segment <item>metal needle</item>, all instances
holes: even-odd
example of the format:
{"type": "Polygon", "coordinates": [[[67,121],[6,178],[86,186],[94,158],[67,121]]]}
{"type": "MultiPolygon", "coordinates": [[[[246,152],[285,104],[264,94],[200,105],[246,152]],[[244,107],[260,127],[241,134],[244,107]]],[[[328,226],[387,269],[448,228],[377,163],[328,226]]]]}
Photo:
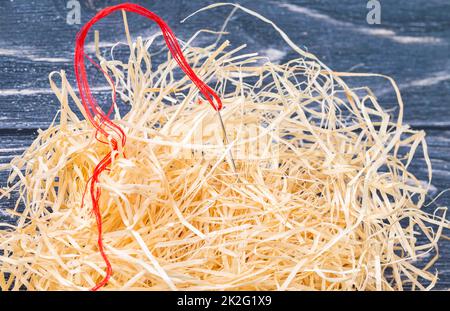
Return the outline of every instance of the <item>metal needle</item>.
{"type": "MultiPolygon", "coordinates": [[[[217,110],[218,118],[219,118],[222,129],[223,135],[223,140],[225,145],[227,146],[229,143],[225,126],[221,115],[220,110],[217,110]]],[[[231,162],[232,168],[235,174],[237,174],[236,164],[232,155],[231,149],[229,149],[228,152],[229,157],[231,162]]]]}

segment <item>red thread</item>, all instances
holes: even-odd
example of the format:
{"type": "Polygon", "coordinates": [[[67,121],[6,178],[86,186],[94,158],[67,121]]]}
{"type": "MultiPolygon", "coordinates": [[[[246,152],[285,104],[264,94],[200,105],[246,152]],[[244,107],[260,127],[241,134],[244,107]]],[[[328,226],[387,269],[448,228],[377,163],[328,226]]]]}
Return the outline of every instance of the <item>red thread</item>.
{"type": "MultiPolygon", "coordinates": [[[[99,207],[99,201],[101,194],[101,189],[96,187],[101,173],[109,170],[108,168],[114,157],[118,156],[119,144],[123,148],[126,142],[126,136],[123,130],[109,118],[116,103],[116,94],[113,81],[109,75],[93,60],[84,53],[84,46],[87,35],[90,29],[95,23],[116,11],[121,10],[132,12],[143,16],[157,23],[161,30],[167,46],[176,61],[180,67],[191,80],[214,109],[218,111],[222,109],[222,103],[218,95],[206,84],[200,79],[192,69],[185,58],[174,34],[167,24],[157,15],[141,6],[129,3],[125,3],[114,6],[108,7],[100,11],[88,22],[84,25],[77,35],[76,40],[74,63],[74,68],[81,99],[88,118],[96,130],[95,138],[102,143],[108,144],[108,142],[100,139],[96,134],[100,134],[106,137],[110,137],[110,142],[112,149],[97,165],[94,169],[93,173],[87,184],[90,182],[90,191],[93,209],[96,219],[98,231],[98,245],[99,251],[106,265],[106,274],[102,281],[101,281],[90,290],[95,291],[106,285],[112,273],[112,268],[104,249],[102,234],[102,216],[99,207]],[[85,57],[98,69],[104,74],[107,80],[111,83],[113,90],[112,104],[107,114],[105,114],[92,95],[87,77],[85,62],[85,57]]],[[[82,205],[84,201],[84,196],[83,194],[82,205]]]]}

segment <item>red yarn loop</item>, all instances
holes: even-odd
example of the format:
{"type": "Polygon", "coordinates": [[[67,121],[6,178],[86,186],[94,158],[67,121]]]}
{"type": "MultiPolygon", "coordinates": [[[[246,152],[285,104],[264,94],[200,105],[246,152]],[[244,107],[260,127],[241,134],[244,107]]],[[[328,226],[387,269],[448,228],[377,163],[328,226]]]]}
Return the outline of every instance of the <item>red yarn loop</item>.
{"type": "Polygon", "coordinates": [[[174,34],[167,24],[157,15],[141,6],[129,3],[125,3],[114,6],[108,7],[100,11],[88,22],[84,25],[77,35],[76,40],[74,63],[74,68],[81,99],[89,120],[96,130],[96,140],[106,144],[111,143],[112,149],[96,166],[90,179],[90,193],[98,230],[98,245],[99,251],[106,265],[105,275],[102,281],[95,285],[91,290],[95,291],[106,285],[112,274],[112,268],[104,249],[102,233],[102,217],[99,206],[99,202],[101,194],[101,189],[97,187],[100,175],[103,171],[107,170],[114,157],[118,155],[119,145],[123,148],[126,142],[126,135],[119,125],[115,124],[110,118],[110,116],[116,103],[116,94],[113,81],[109,75],[93,60],[85,54],[84,49],[85,40],[90,29],[95,23],[116,11],[122,10],[139,14],[157,23],[161,30],[167,46],[173,57],[180,67],[196,86],[205,99],[209,102],[214,109],[218,111],[222,109],[222,103],[220,97],[206,84],[199,78],[190,66],[185,58],[174,34]],[[98,69],[102,72],[113,87],[113,93],[112,104],[106,115],[92,95],[87,77],[85,62],[85,57],[98,69]],[[111,138],[109,142],[98,139],[97,134],[101,134],[111,138]]]}

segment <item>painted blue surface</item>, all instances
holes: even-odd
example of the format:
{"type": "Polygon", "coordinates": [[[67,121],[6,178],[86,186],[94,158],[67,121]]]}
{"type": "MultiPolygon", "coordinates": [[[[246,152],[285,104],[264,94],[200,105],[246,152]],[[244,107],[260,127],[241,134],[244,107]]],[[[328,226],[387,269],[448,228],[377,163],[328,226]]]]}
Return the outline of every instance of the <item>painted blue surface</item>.
{"type": "MultiPolygon", "coordinates": [[[[369,25],[366,21],[367,10],[365,0],[252,1],[242,0],[240,4],[254,10],[271,19],[290,36],[294,42],[316,55],[332,69],[340,71],[371,72],[387,74],[395,78],[400,85],[405,102],[405,121],[418,129],[427,130],[429,148],[434,170],[433,195],[450,187],[450,2],[443,0],[419,0],[381,1],[381,25],[369,25]]],[[[80,26],[66,24],[67,0],[0,0],[0,164],[8,161],[32,142],[36,129],[48,127],[59,107],[56,98],[49,90],[48,75],[51,71],[64,69],[73,81],[72,59],[74,38],[80,26]]],[[[149,8],[164,18],[171,26],[179,38],[186,40],[202,27],[219,31],[231,7],[220,8],[195,16],[182,25],[179,21],[190,13],[212,2],[200,0],[133,1],[149,8]]],[[[235,46],[244,43],[248,44],[247,51],[258,52],[278,62],[284,62],[296,57],[295,52],[287,46],[276,32],[267,25],[238,11],[231,20],[226,30],[231,33],[225,37],[235,46]]],[[[368,79],[348,80],[349,85],[367,85],[372,88],[384,107],[389,108],[395,104],[394,94],[385,81],[376,78],[368,79]]],[[[119,13],[98,24],[102,42],[109,43],[125,40],[119,13]]],[[[450,287],[450,245],[444,240],[441,244],[441,258],[435,266],[440,272],[441,280],[436,288],[442,289],[450,287]]],[[[140,35],[144,38],[157,31],[156,27],[143,18],[129,16],[130,29],[134,37],[140,35]]],[[[97,9],[121,1],[89,0],[81,1],[81,23],[85,22],[94,15],[97,9]]],[[[442,206],[450,206],[450,194],[446,193],[436,203],[442,206]]],[[[423,167],[413,167],[420,179],[426,179],[423,167]]],[[[204,35],[197,43],[201,45],[214,38],[204,35]]],[[[99,74],[93,83],[105,83],[99,74]]],[[[6,206],[11,203],[1,202],[0,209],[6,206]]],[[[7,178],[0,174],[0,184],[7,178]]]]}

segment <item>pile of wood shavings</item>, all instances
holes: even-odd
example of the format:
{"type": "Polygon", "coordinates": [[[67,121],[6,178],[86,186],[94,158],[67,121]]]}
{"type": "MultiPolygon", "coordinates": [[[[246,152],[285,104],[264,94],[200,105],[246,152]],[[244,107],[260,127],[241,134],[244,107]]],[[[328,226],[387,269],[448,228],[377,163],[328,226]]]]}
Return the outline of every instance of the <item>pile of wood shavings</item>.
{"type": "MultiPolygon", "coordinates": [[[[117,158],[100,179],[104,242],[114,273],[105,289],[138,290],[380,290],[431,289],[437,281],[437,274],[429,269],[436,258],[426,257],[435,253],[443,228],[450,227],[442,207],[431,216],[422,210],[428,187],[408,170],[417,150],[421,149],[431,178],[431,168],[423,132],[412,130],[402,122],[403,105],[396,83],[389,78],[397,94],[399,108],[396,120],[380,106],[372,92],[350,89],[340,77],[347,74],[333,72],[312,55],[301,51],[281,32],[285,40],[300,54],[300,58],[278,66],[254,54],[241,54],[242,47],[231,49],[228,42],[203,48],[186,43],[184,53],[197,74],[217,91],[224,103],[222,114],[230,144],[224,145],[217,113],[206,104],[199,105],[198,91],[188,78],[178,78],[176,62],[170,58],[156,67],[148,50],[157,37],[129,43],[130,61],[106,60],[97,53],[103,69],[115,77],[117,93],[132,109],[123,117],[116,107],[115,122],[125,130],[127,137],[126,158],[117,158]],[[229,149],[236,164],[236,172],[230,162],[229,149]],[[424,237],[426,242],[418,243],[418,236],[424,237]]],[[[50,75],[51,86],[61,103],[60,120],[41,132],[29,149],[1,170],[10,170],[9,187],[2,190],[0,198],[8,197],[15,192],[19,194],[17,206],[23,205],[17,224],[0,231],[0,286],[2,290],[86,290],[93,287],[104,275],[105,264],[98,251],[96,223],[88,199],[82,207],[82,199],[93,168],[110,149],[95,139],[95,131],[87,121],[79,119],[69,106],[72,101],[83,111],[80,101],[62,71],[50,75]]],[[[269,22],[254,12],[246,12],[269,22]]]]}

